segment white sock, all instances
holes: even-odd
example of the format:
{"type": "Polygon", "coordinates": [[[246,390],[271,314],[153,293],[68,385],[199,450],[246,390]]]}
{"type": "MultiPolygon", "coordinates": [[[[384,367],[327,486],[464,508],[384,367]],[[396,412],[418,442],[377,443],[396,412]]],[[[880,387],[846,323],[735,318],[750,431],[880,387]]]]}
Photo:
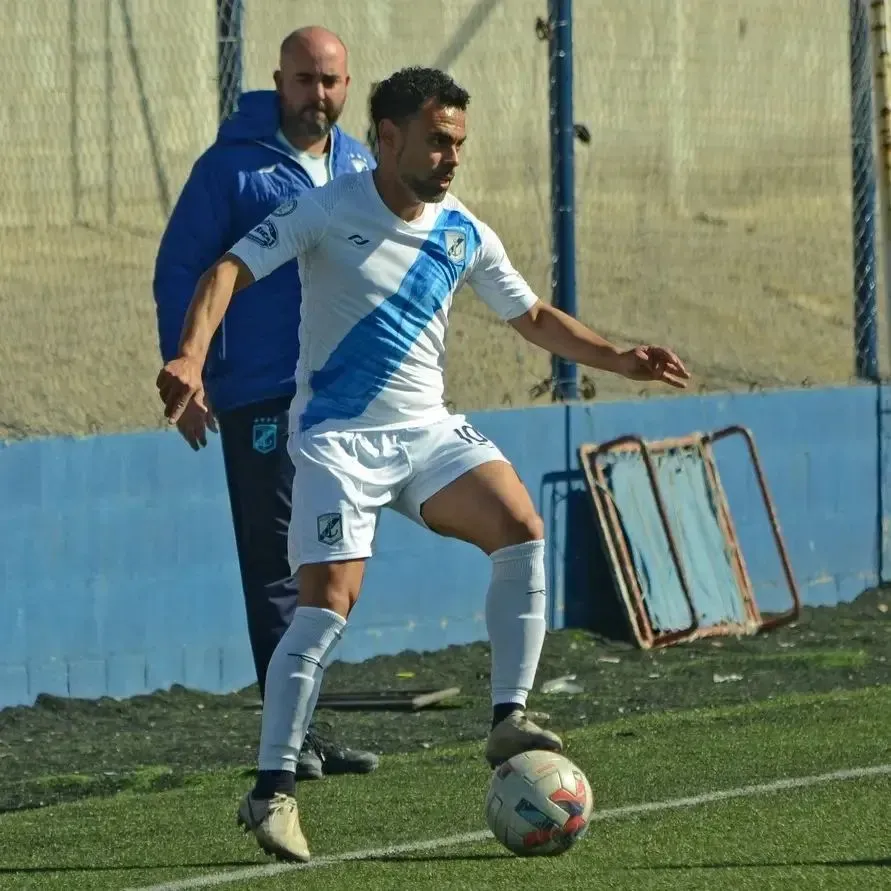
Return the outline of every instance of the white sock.
{"type": "Polygon", "coordinates": [[[329,665],[346,624],[343,618],[331,610],[313,607],[297,607],[291,624],[277,645],[269,664],[262,717],[258,768],[262,771],[295,771],[299,753],[317,701],[325,668],[329,665]]]}
{"type": "Polygon", "coordinates": [[[545,611],[546,607],[544,551],[544,541],[540,540],[507,547],[492,553],[493,572],[486,602],[486,621],[491,647],[491,687],[493,704],[516,703],[525,707],[528,694],[533,686],[546,631],[545,611]]]}

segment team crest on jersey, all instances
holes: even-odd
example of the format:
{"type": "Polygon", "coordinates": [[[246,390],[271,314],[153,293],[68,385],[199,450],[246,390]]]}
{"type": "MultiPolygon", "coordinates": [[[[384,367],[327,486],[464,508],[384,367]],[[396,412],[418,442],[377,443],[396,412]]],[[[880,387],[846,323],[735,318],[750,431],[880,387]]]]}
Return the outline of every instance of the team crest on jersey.
{"type": "Polygon", "coordinates": [[[318,540],[322,543],[331,546],[338,544],[343,540],[343,534],[342,515],[338,513],[328,513],[317,516],[317,522],[318,540]]]}
{"type": "Polygon", "coordinates": [[[460,263],[464,261],[466,252],[466,237],[464,233],[456,230],[451,230],[445,232],[445,241],[446,253],[449,259],[455,263],[460,263]]]}
{"type": "Polygon", "coordinates": [[[297,207],[297,200],[287,200],[272,211],[272,215],[278,217],[284,217],[290,215],[297,207]]]}
{"type": "Polygon", "coordinates": [[[250,240],[265,248],[272,249],[278,242],[278,233],[275,225],[270,220],[264,220],[247,233],[245,237],[250,240]]]}

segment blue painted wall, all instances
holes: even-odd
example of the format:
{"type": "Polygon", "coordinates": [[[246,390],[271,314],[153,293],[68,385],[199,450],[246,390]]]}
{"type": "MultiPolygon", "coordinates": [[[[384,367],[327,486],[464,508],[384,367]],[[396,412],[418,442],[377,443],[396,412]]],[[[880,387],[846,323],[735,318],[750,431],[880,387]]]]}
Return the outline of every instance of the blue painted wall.
{"type": "MultiPolygon", "coordinates": [[[[211,691],[235,690],[254,681],[218,444],[196,456],[172,433],[148,433],[75,440],[56,439],[10,444],[0,449],[0,531],[4,549],[0,566],[0,706],[32,702],[39,692],[82,697],[134,695],[178,683],[211,691]]],[[[651,440],[740,423],[753,430],[803,599],[811,605],[848,601],[878,581],[889,550],[882,538],[882,492],[891,458],[879,434],[883,406],[891,407],[888,388],[857,387],[680,398],[477,413],[471,420],[502,447],[529,487],[547,524],[552,628],[587,624],[596,612],[596,547],[591,545],[591,513],[576,455],[577,446],[633,432],[651,440]]],[[[398,515],[385,516],[363,594],[337,655],[350,662],[405,649],[428,650],[485,638],[483,603],[489,575],[488,560],[466,545],[435,538],[398,515]]],[[[788,599],[754,480],[735,445],[719,446],[718,461],[756,593],[767,608],[781,608],[788,599]]]]}

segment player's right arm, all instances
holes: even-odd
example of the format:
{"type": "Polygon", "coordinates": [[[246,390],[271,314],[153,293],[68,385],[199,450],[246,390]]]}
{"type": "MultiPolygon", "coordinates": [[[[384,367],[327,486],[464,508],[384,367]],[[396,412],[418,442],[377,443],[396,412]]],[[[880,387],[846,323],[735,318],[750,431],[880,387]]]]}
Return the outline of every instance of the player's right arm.
{"type": "Polygon", "coordinates": [[[205,406],[202,378],[203,370],[212,339],[234,295],[295,257],[304,258],[320,240],[327,225],[327,214],[308,192],[299,198],[283,204],[249,232],[201,275],[187,311],[179,344],[178,356],[165,364],[155,381],[168,422],[175,425],[192,399],[201,407],[205,406]]]}
{"type": "Polygon", "coordinates": [[[211,149],[196,162],[171,213],[160,241],[154,267],[153,288],[160,350],[163,361],[169,361],[177,356],[179,341],[187,310],[200,276],[231,244],[233,224],[233,205],[237,199],[231,192],[230,178],[224,175],[211,149]]]}

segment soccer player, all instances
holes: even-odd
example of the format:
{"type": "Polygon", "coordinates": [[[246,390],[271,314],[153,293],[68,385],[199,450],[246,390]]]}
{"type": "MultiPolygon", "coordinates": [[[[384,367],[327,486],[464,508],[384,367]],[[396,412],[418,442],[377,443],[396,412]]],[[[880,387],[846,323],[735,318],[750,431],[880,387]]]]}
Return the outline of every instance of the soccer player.
{"type": "MultiPolygon", "coordinates": [[[[161,239],[155,267],[154,290],[160,346],[164,362],[175,358],[188,305],[201,274],[232,244],[282,203],[334,178],[375,166],[367,149],[337,126],[349,87],[347,50],[335,33],[311,25],[292,32],[281,43],[279,69],[274,76],[276,90],[257,90],[240,95],[237,111],[222,123],[217,139],[194,164],[161,239]]],[[[219,428],[250,640],[261,699],[265,698],[267,668],[275,647],[289,625],[299,598],[288,563],[286,534],[292,499],[293,464],[287,453],[287,411],[294,394],[301,292],[295,260],[251,288],[231,307],[206,361],[204,376],[212,407],[205,411],[192,401],[176,422],[182,437],[196,452],[207,444],[207,431],[219,428]]],[[[347,748],[310,728],[295,769],[299,779],[317,779],[332,773],[365,773],[378,767],[375,753],[347,748]]]]}
{"type": "Polygon", "coordinates": [[[294,764],[328,666],[358,596],[381,508],[394,508],[435,533],[471,543],[491,557],[492,575],[485,605],[491,649],[492,724],[484,754],[493,767],[527,749],[563,750],[560,737],[535,725],[525,714],[546,630],[543,524],[523,483],[496,445],[459,415],[449,414],[443,403],[444,342],[449,309],[455,291],[465,282],[525,339],[567,359],[637,380],[660,381],[683,389],[690,374],[670,349],[644,345],[623,352],[574,319],[538,299],[508,259],[497,235],[449,193],[464,141],[468,93],[441,70],[408,67],[381,82],[371,98],[371,115],[378,134],[378,169],[339,179],[273,212],[204,274],[190,306],[178,357],[163,367],[156,381],[168,420],[175,422],[192,401],[204,404],[201,371],[211,338],[234,294],[297,255],[304,291],[296,395],[290,410],[289,451],[295,465],[294,487],[301,499],[289,526],[289,557],[300,583],[301,602],[272,659],[262,720],[257,783],[240,804],[238,818],[267,852],[298,862],[310,859],[294,796],[294,764]]]}

